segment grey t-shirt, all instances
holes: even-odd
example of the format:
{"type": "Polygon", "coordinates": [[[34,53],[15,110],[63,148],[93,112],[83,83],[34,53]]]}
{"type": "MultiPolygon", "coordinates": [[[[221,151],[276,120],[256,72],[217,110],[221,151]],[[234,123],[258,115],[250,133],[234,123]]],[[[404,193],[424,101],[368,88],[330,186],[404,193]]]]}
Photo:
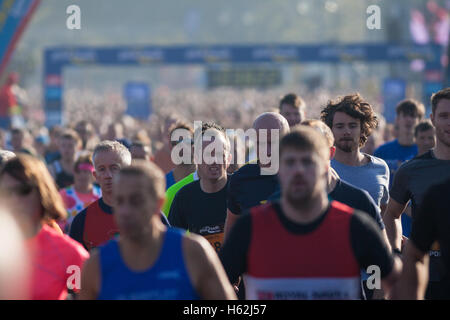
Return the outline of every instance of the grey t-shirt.
{"type": "MultiPolygon", "coordinates": [[[[440,160],[435,157],[433,151],[431,150],[420,156],[416,157],[405,163],[397,170],[390,192],[392,199],[401,204],[406,204],[410,199],[412,204],[412,222],[414,226],[417,213],[421,205],[426,192],[431,186],[442,183],[446,180],[450,178],[450,160],[440,160]]],[[[430,253],[430,281],[440,281],[444,273],[441,258],[440,248],[438,244],[434,244],[430,253]]]]}
{"type": "Polygon", "coordinates": [[[441,183],[450,178],[450,160],[442,160],[436,159],[432,150],[431,150],[420,156],[416,157],[405,163],[397,170],[390,192],[390,196],[397,202],[401,204],[406,204],[410,199],[412,203],[412,216],[413,220],[422,201],[425,193],[430,187],[436,184],[441,183]]]}
{"type": "Polygon", "coordinates": [[[332,158],[331,164],[332,168],[336,171],[341,179],[368,192],[378,206],[382,204],[387,204],[389,197],[389,168],[385,161],[379,158],[367,154],[363,154],[371,160],[367,164],[360,166],[351,166],[343,164],[332,158]]]}

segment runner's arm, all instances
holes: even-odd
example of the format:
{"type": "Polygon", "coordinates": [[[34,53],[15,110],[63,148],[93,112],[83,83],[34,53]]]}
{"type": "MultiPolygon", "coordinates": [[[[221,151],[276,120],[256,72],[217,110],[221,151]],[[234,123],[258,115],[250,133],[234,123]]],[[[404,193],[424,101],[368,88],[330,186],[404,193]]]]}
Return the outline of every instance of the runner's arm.
{"type": "Polygon", "coordinates": [[[247,270],[247,254],[251,239],[251,215],[246,213],[237,220],[230,232],[228,238],[226,238],[219,253],[219,256],[229,279],[232,284],[237,283],[239,276],[243,275],[247,270]]]}
{"type": "Polygon", "coordinates": [[[438,237],[438,233],[437,229],[438,221],[437,215],[443,210],[438,206],[440,194],[439,193],[441,186],[437,185],[429,189],[425,195],[421,206],[418,211],[416,219],[412,227],[410,238],[405,248],[404,259],[405,264],[401,278],[395,289],[394,298],[401,299],[424,299],[428,282],[429,256],[428,252],[431,248],[433,243],[438,237]]]}
{"type": "Polygon", "coordinates": [[[213,300],[235,300],[236,298],[233,287],[228,280],[222,265],[216,253],[212,247],[203,237],[196,235],[192,235],[184,238],[185,250],[186,255],[185,261],[193,284],[196,290],[202,299],[213,300]]]}
{"type": "Polygon", "coordinates": [[[411,300],[422,300],[424,299],[428,281],[429,255],[416,247],[412,241],[408,241],[406,245],[404,254],[403,255],[404,262],[403,269],[401,276],[394,288],[392,294],[392,299],[411,300]]]}
{"type": "Polygon", "coordinates": [[[84,300],[96,300],[100,291],[100,275],[99,254],[98,250],[94,249],[91,253],[90,257],[85,263],[82,270],[81,277],[81,289],[77,299],[84,300]]]}
{"type": "Polygon", "coordinates": [[[224,239],[226,239],[229,233],[239,216],[241,216],[233,213],[228,209],[227,208],[226,222],[225,220],[224,231],[224,239]]]}
{"type": "Polygon", "coordinates": [[[401,250],[402,244],[402,233],[401,216],[405,209],[406,204],[402,204],[398,202],[391,197],[388,204],[386,211],[383,217],[386,228],[386,232],[391,246],[393,250],[396,249],[401,250]]]}

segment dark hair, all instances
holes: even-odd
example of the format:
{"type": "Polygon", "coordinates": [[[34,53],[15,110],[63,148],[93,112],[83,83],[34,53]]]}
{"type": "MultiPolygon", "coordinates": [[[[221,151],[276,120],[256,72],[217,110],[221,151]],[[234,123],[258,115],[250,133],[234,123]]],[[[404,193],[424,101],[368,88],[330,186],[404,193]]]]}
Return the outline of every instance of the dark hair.
{"type": "Polygon", "coordinates": [[[129,166],[122,168],[118,176],[125,175],[132,175],[136,176],[143,177],[148,180],[149,193],[148,194],[149,196],[153,196],[157,199],[166,197],[165,196],[166,183],[164,174],[160,168],[155,164],[151,162],[139,159],[137,159],[129,166]]]}
{"type": "Polygon", "coordinates": [[[194,139],[203,139],[203,136],[208,130],[213,129],[219,131],[224,137],[226,142],[226,146],[227,150],[230,150],[230,142],[226,133],[226,130],[220,125],[216,123],[212,122],[204,122],[203,124],[202,122],[202,127],[197,129],[194,134],[194,139]]]}
{"type": "Polygon", "coordinates": [[[81,147],[82,143],[82,141],[80,137],[76,131],[72,129],[65,129],[60,136],[60,139],[66,139],[75,141],[76,145],[79,147],[81,147]]]}
{"type": "Polygon", "coordinates": [[[446,88],[441,90],[433,94],[431,98],[432,110],[433,114],[435,113],[437,106],[441,100],[446,100],[444,99],[450,100],[450,87],[448,87],[446,88]]]}
{"type": "Polygon", "coordinates": [[[409,115],[413,117],[417,117],[421,120],[425,114],[425,108],[423,104],[415,100],[411,99],[407,99],[402,101],[396,106],[396,113],[398,116],[401,112],[405,115],[409,115]]]}
{"type": "Polygon", "coordinates": [[[430,121],[429,120],[425,120],[416,125],[414,135],[416,138],[420,131],[421,132],[427,131],[431,129],[434,129],[434,127],[430,121]]]}
{"type": "Polygon", "coordinates": [[[25,135],[27,131],[26,129],[20,128],[13,128],[12,127],[11,132],[12,135],[19,134],[25,135]]]}
{"type": "Polygon", "coordinates": [[[131,144],[129,149],[132,150],[130,149],[134,147],[138,148],[142,148],[146,154],[151,155],[152,151],[149,145],[143,142],[138,140],[134,140],[131,144]]]}
{"type": "Polygon", "coordinates": [[[316,129],[312,127],[304,125],[300,125],[295,127],[287,134],[281,139],[280,144],[279,151],[280,157],[286,148],[290,148],[308,151],[316,152],[319,156],[325,160],[329,160],[330,152],[330,148],[327,140],[325,136],[316,129]]]}
{"type": "Polygon", "coordinates": [[[282,105],[285,104],[289,105],[297,109],[300,109],[304,107],[305,105],[305,103],[303,99],[299,96],[293,93],[288,93],[290,94],[287,94],[280,99],[279,108],[281,110],[282,105]]]}
{"type": "Polygon", "coordinates": [[[370,104],[363,100],[362,96],[358,93],[341,97],[333,101],[328,101],[327,105],[321,112],[321,120],[327,124],[332,130],[334,116],[336,112],[343,112],[349,116],[360,120],[361,128],[361,135],[359,145],[361,147],[363,146],[374,129],[376,129],[378,125],[378,119],[370,104]]]}

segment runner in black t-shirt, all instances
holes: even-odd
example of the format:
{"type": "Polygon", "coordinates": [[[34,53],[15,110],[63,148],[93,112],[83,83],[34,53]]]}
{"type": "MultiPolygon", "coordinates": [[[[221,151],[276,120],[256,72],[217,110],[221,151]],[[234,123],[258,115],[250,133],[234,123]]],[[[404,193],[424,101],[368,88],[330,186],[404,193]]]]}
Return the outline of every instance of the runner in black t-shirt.
{"type": "Polygon", "coordinates": [[[209,165],[204,158],[201,162],[196,159],[197,165],[197,169],[200,179],[185,186],[179,190],[175,197],[170,210],[169,217],[169,221],[172,226],[185,229],[203,236],[207,239],[217,252],[219,251],[223,241],[225,218],[226,220],[226,203],[228,179],[227,174],[227,168],[231,158],[229,141],[228,141],[223,128],[215,124],[205,123],[202,127],[202,134],[205,134],[207,130],[215,138],[211,141],[203,140],[202,145],[202,150],[206,150],[208,146],[214,143],[218,148],[222,148],[221,156],[217,151],[213,151],[212,156],[222,157],[216,161],[209,165]]]}
{"type": "MultiPolygon", "coordinates": [[[[396,172],[390,194],[390,198],[387,210],[383,218],[386,226],[386,230],[392,247],[395,251],[401,252],[402,244],[402,239],[401,216],[407,204],[411,199],[412,217],[412,222],[414,226],[418,208],[420,208],[426,191],[433,185],[441,183],[450,178],[450,88],[446,88],[433,95],[431,99],[432,109],[431,120],[436,130],[436,147],[422,155],[415,158],[403,164],[396,172]]],[[[427,291],[426,298],[432,300],[441,298],[440,294],[444,291],[445,285],[442,281],[444,276],[442,272],[443,267],[441,257],[440,246],[436,243],[431,248],[430,254],[429,277],[429,283],[427,291]]]]}
{"type": "MultiPolygon", "coordinates": [[[[231,176],[228,188],[227,203],[227,217],[225,227],[225,237],[238,217],[242,212],[267,201],[268,197],[276,191],[278,187],[278,183],[276,173],[263,172],[273,164],[262,164],[259,160],[249,163],[243,166],[231,176]]],[[[253,124],[253,128],[258,133],[257,140],[258,148],[267,148],[267,154],[270,158],[272,145],[271,136],[271,130],[278,130],[280,139],[285,134],[289,132],[289,125],[286,119],[279,114],[271,112],[264,113],[257,117],[253,124]],[[267,141],[260,139],[261,130],[267,130],[267,141]]]]}
{"type": "Polygon", "coordinates": [[[436,240],[440,245],[443,265],[444,265],[442,285],[439,294],[439,298],[446,299],[450,299],[450,213],[448,196],[450,195],[450,179],[444,183],[433,186],[427,192],[413,223],[411,237],[406,246],[404,254],[404,266],[401,278],[395,289],[395,298],[404,299],[424,299],[425,291],[427,285],[428,267],[429,262],[428,253],[436,240]]]}

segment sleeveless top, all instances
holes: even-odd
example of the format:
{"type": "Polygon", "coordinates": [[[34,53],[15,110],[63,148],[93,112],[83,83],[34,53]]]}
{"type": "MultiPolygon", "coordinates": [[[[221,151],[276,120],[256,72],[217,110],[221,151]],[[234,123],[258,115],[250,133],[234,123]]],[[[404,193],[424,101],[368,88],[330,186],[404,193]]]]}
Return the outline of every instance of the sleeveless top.
{"type": "Polygon", "coordinates": [[[98,299],[105,300],[189,300],[200,299],[192,284],[184,262],[182,246],[183,231],[175,228],[169,228],[166,232],[161,250],[158,258],[150,268],[144,271],[133,271],[128,268],[124,262],[120,253],[117,237],[100,248],[100,257],[101,285],[98,299]]]}
{"type": "Polygon", "coordinates": [[[244,277],[247,299],[281,300],[288,299],[360,299],[360,268],[353,251],[350,238],[350,221],[354,210],[333,200],[327,215],[318,227],[311,232],[303,234],[295,234],[288,231],[282,224],[273,206],[269,204],[252,208],[250,212],[252,219],[252,231],[248,261],[248,269],[244,277]]]}

